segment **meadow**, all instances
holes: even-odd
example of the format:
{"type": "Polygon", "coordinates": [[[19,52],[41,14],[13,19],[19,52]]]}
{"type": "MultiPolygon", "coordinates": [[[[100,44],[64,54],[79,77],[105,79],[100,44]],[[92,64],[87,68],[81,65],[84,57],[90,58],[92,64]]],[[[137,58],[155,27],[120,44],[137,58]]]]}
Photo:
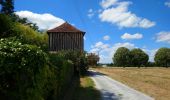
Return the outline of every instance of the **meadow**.
{"type": "Polygon", "coordinates": [[[107,75],[114,79],[123,83],[129,86],[146,94],[156,99],[157,100],[170,100],[170,68],[161,68],[157,67],[151,68],[153,67],[143,68],[133,68],[135,67],[125,68],[116,67],[112,68],[92,68],[92,69],[107,75]]]}

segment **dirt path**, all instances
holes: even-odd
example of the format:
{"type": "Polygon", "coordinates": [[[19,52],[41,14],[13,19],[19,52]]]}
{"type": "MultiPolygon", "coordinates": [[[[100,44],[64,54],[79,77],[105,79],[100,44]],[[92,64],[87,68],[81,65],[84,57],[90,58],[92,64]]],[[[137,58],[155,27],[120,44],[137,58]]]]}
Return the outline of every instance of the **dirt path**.
{"type": "Polygon", "coordinates": [[[103,100],[154,100],[154,99],[142,93],[127,86],[106,76],[102,74],[91,70],[92,71],[89,71],[91,77],[95,83],[96,84],[96,88],[100,90],[101,91],[103,100]]]}

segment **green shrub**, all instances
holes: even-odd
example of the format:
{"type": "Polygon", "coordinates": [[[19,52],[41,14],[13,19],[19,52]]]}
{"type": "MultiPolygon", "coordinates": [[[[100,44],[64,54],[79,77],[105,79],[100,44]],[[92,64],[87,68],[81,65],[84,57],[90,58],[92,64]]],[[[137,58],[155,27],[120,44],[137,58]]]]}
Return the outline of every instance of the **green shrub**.
{"type": "Polygon", "coordinates": [[[12,35],[11,32],[13,28],[13,25],[12,27],[13,23],[12,20],[10,20],[12,19],[3,14],[0,14],[0,36],[1,38],[8,37],[12,35]]]}
{"type": "Polygon", "coordinates": [[[14,25],[16,26],[13,28],[13,33],[16,34],[17,38],[20,39],[21,42],[24,43],[29,44],[36,45],[42,48],[42,49],[47,51],[47,48],[48,38],[47,34],[43,33],[45,34],[38,33],[40,32],[35,31],[31,28],[30,27],[19,23],[15,23],[14,25]]]}
{"type": "Polygon", "coordinates": [[[48,37],[49,36],[45,33],[43,33],[43,34],[37,31],[36,31],[27,25],[23,25],[23,24],[17,22],[13,22],[12,20],[13,19],[8,16],[4,14],[0,14],[0,23],[1,21],[0,28],[0,38],[4,38],[15,37],[21,41],[21,42],[25,44],[25,43],[27,44],[36,45],[40,47],[44,50],[47,51],[48,37]]]}
{"type": "Polygon", "coordinates": [[[0,42],[0,62],[1,60],[0,67],[0,96],[4,96],[1,98],[5,99],[16,100],[41,100],[43,99],[44,87],[47,82],[48,72],[49,74],[49,68],[47,65],[48,60],[47,57],[46,53],[44,53],[41,49],[36,46],[25,44],[20,43],[22,42],[17,41],[13,41],[9,39],[1,39],[0,42]]]}
{"type": "Polygon", "coordinates": [[[86,74],[87,71],[89,67],[88,66],[87,58],[85,57],[85,53],[84,52],[76,51],[69,50],[67,51],[61,51],[56,53],[56,55],[57,55],[67,60],[73,61],[71,62],[74,64],[75,74],[82,75],[86,74]]]}
{"type": "Polygon", "coordinates": [[[52,100],[61,99],[66,91],[66,90],[70,84],[74,76],[74,68],[73,63],[69,60],[68,60],[60,53],[50,53],[49,56],[51,68],[52,67],[56,70],[53,70],[53,71],[56,76],[56,80],[51,79],[51,80],[48,82],[53,83],[53,88],[52,86],[50,91],[52,91],[49,97],[50,97],[50,100],[52,100]]]}

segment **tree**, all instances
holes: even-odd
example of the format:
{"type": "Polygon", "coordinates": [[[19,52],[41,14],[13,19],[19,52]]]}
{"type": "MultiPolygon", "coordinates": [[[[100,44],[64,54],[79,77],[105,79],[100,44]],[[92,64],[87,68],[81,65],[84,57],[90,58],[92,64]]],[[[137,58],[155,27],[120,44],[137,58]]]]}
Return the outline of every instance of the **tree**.
{"type": "Polygon", "coordinates": [[[113,61],[116,66],[123,66],[124,67],[129,66],[129,51],[130,53],[129,49],[128,49],[124,47],[120,47],[120,49],[119,47],[114,55],[113,60],[113,61]]]}
{"type": "Polygon", "coordinates": [[[94,66],[95,65],[96,67],[98,60],[99,62],[100,57],[99,59],[99,56],[94,53],[91,53],[87,54],[87,59],[88,65],[90,65],[94,66]]]}
{"type": "Polygon", "coordinates": [[[168,67],[170,66],[170,48],[161,48],[156,52],[155,57],[154,59],[156,64],[159,66],[168,67]]]}
{"type": "Polygon", "coordinates": [[[11,19],[15,22],[19,22],[20,23],[28,26],[34,30],[40,32],[39,29],[39,28],[36,23],[34,23],[30,22],[27,18],[21,18],[17,15],[16,14],[12,14],[11,17],[11,19]]]}
{"type": "Polygon", "coordinates": [[[14,24],[11,19],[11,18],[4,14],[0,14],[0,38],[9,37],[10,36],[12,32],[11,32],[13,28],[14,24]]]}
{"type": "Polygon", "coordinates": [[[149,58],[149,57],[145,52],[140,49],[132,49],[130,52],[131,66],[137,67],[146,66],[148,62],[149,58]]]}
{"type": "Polygon", "coordinates": [[[0,0],[0,4],[2,5],[1,13],[5,14],[10,15],[14,12],[14,0],[0,0]]]}

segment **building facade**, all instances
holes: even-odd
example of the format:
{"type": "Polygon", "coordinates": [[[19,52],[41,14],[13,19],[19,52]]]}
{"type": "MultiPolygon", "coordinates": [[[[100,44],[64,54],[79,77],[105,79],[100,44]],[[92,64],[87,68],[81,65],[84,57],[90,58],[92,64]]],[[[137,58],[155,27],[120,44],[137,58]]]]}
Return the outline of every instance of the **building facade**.
{"type": "Polygon", "coordinates": [[[65,23],[53,29],[47,31],[49,38],[49,51],[54,51],[69,50],[78,50],[83,51],[84,49],[84,38],[85,32],[81,31],[78,29],[69,24],[70,23],[65,22],[65,23]]]}

